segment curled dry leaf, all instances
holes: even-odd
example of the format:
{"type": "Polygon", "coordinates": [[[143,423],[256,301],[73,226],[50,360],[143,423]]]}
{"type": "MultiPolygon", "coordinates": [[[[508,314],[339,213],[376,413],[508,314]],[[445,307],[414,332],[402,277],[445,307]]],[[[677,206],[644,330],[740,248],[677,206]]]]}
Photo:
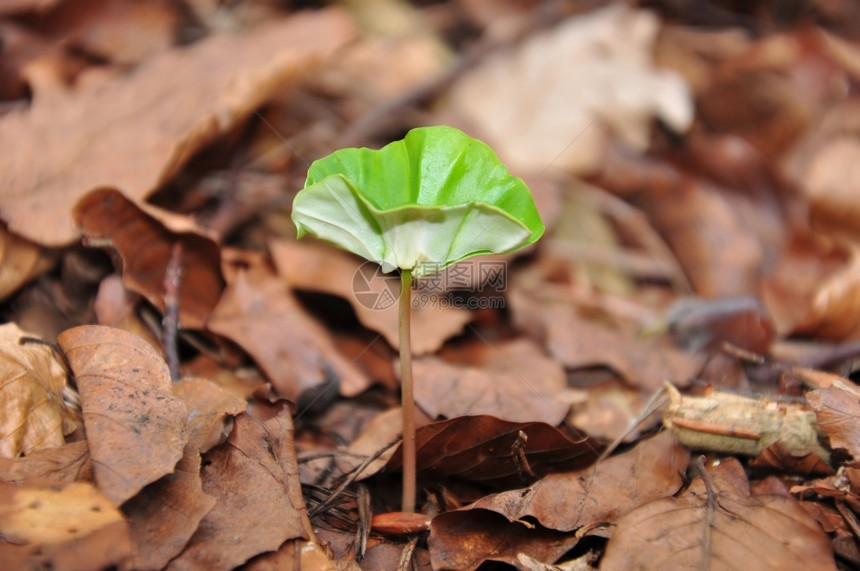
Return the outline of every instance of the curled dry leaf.
{"type": "Polygon", "coordinates": [[[305,311],[280,280],[262,266],[255,266],[247,272],[240,271],[232,278],[219,303],[206,323],[210,330],[231,340],[243,348],[266,374],[280,396],[297,403],[301,395],[310,390],[330,390],[333,397],[338,386],[342,395],[352,396],[366,389],[369,383],[365,376],[339,353],[325,327],[305,311]]]}
{"type": "Polygon", "coordinates": [[[563,397],[566,387],[565,371],[557,362],[546,357],[536,345],[525,338],[494,345],[483,343],[469,346],[463,351],[471,354],[465,364],[453,364],[439,357],[427,356],[414,360],[415,400],[432,418],[487,414],[512,422],[540,421],[554,426],[560,424],[567,414],[571,403],[563,397]]]}
{"type": "Polygon", "coordinates": [[[750,495],[749,485],[739,462],[733,458],[724,461],[702,478],[695,479],[687,490],[676,498],[665,498],[645,505],[627,514],[619,521],[601,562],[601,568],[609,571],[635,569],[739,569],[836,570],[832,548],[827,536],[812,517],[792,498],[779,495],[750,495]]]}
{"type": "Polygon", "coordinates": [[[124,285],[130,290],[140,294],[161,311],[165,310],[165,278],[172,249],[177,243],[181,248],[181,260],[182,276],[179,288],[178,305],[182,327],[200,329],[217,303],[223,288],[223,279],[220,272],[220,250],[215,240],[196,227],[190,218],[161,212],[157,218],[153,215],[157,209],[137,205],[116,190],[102,189],[88,194],[74,207],[74,217],[87,243],[98,245],[109,245],[116,249],[122,261],[122,276],[124,285]]]}
{"type": "Polygon", "coordinates": [[[7,231],[4,226],[0,226],[0,299],[5,299],[26,283],[50,269],[55,263],[57,259],[57,253],[7,231]]]}
{"type": "MultiPolygon", "coordinates": [[[[515,423],[501,420],[491,415],[459,417],[432,423],[419,427],[416,433],[418,469],[440,477],[448,476],[491,485],[521,484],[550,471],[579,469],[593,462],[599,456],[600,444],[589,437],[573,439],[555,427],[539,422],[515,423]]],[[[401,451],[399,447],[384,468],[388,471],[398,470],[402,464],[401,451]]]]}
{"type": "Polygon", "coordinates": [[[854,467],[860,465],[860,388],[853,384],[842,380],[835,380],[828,388],[811,391],[806,394],[806,399],[810,406],[815,412],[820,430],[829,437],[831,449],[842,449],[852,455],[854,467]]]}
{"type": "Polygon", "coordinates": [[[122,564],[130,557],[132,550],[127,525],[118,509],[90,483],[78,482],[63,484],[41,482],[16,486],[6,483],[0,483],[0,553],[5,568],[49,568],[62,570],[107,568],[122,564]]]}
{"type": "Polygon", "coordinates": [[[798,403],[775,400],[764,397],[753,398],[731,393],[712,390],[701,397],[681,395],[679,391],[667,383],[665,387],[669,397],[669,404],[663,418],[664,427],[676,434],[682,443],[692,449],[719,452],[728,454],[757,455],[770,446],[778,442],[793,456],[798,458],[814,453],[827,462],[831,454],[819,443],[819,430],[813,413],[798,403]]]}
{"type": "Polygon", "coordinates": [[[58,343],[68,357],[75,375],[80,393],[83,420],[92,459],[96,485],[102,493],[118,506],[136,494],[146,485],[173,471],[188,437],[185,431],[187,410],[182,401],[173,396],[169,371],[164,361],[149,344],[140,338],[124,331],[102,326],[81,326],[63,332],[58,338],[58,343]]]}
{"type": "Polygon", "coordinates": [[[86,81],[87,77],[79,78],[77,89],[58,93],[36,93],[30,109],[7,113],[0,121],[0,147],[15,150],[0,157],[0,212],[11,230],[38,243],[48,245],[66,245],[77,237],[69,211],[81,196],[99,187],[116,187],[132,199],[143,199],[172,177],[199,148],[236,125],[286,83],[345,43],[352,36],[352,26],[343,12],[328,10],[298,14],[258,28],[245,35],[215,35],[183,50],[174,50],[150,59],[126,74],[101,81],[86,81]]]}
{"type": "Polygon", "coordinates": [[[275,405],[258,403],[252,410],[236,417],[232,433],[226,442],[207,453],[202,470],[203,490],[217,499],[211,511],[204,517],[184,552],[167,567],[172,570],[197,569],[230,570],[258,554],[276,550],[287,540],[314,537],[305,511],[293,442],[293,425],[285,402],[275,405]]]}
{"type": "Polygon", "coordinates": [[[650,53],[659,23],[652,13],[618,5],[567,20],[549,31],[534,36],[515,49],[495,55],[461,80],[452,90],[452,107],[481,128],[501,156],[525,169],[542,170],[550,164],[580,173],[596,170],[602,162],[610,138],[603,125],[609,125],[617,136],[633,147],[643,149],[647,147],[652,116],[658,116],[673,129],[683,132],[693,120],[693,105],[683,80],[673,72],[654,68],[650,53]],[[573,140],[576,144],[573,152],[565,152],[573,140]],[[512,76],[520,79],[512,83],[512,76]]]}
{"type": "Polygon", "coordinates": [[[487,561],[498,561],[520,568],[518,555],[526,554],[542,562],[552,563],[577,544],[579,539],[572,534],[567,534],[519,522],[509,522],[499,515],[489,511],[477,509],[466,512],[457,511],[444,513],[434,518],[431,524],[431,533],[428,539],[432,568],[471,571],[487,561]]]}
{"type": "Polygon", "coordinates": [[[549,474],[527,488],[502,492],[484,497],[465,509],[486,509],[502,514],[511,522],[519,521],[526,517],[534,517],[543,527],[563,531],[568,531],[602,522],[614,522],[634,508],[658,499],[674,495],[684,483],[683,477],[689,458],[689,452],[679,444],[674,436],[668,433],[662,434],[639,443],[632,450],[610,458],[584,470],[549,474]]]}
{"type": "Polygon", "coordinates": [[[0,385],[0,456],[10,458],[29,453],[44,448],[57,447],[64,444],[64,435],[73,431],[77,424],[76,415],[64,402],[63,391],[66,384],[66,372],[48,346],[37,344],[19,344],[19,340],[27,335],[12,322],[0,326],[0,373],[4,381],[0,385]]]}
{"type": "MultiPolygon", "coordinates": [[[[398,348],[398,305],[395,297],[399,296],[400,280],[395,274],[385,275],[377,272],[378,266],[321,243],[272,240],[269,245],[279,273],[291,288],[324,292],[344,298],[351,304],[360,322],[366,327],[381,334],[392,347],[398,348]]],[[[473,316],[465,309],[428,304],[412,308],[413,354],[420,355],[437,351],[448,338],[460,333],[473,316]]]]}

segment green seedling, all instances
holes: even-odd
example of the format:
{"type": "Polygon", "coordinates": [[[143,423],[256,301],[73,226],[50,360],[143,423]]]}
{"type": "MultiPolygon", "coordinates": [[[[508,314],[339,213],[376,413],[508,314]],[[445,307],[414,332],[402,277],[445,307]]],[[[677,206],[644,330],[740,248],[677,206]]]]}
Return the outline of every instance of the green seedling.
{"type": "Polygon", "coordinates": [[[403,420],[403,511],[414,512],[416,491],[416,445],[411,353],[411,281],[439,271],[459,261],[480,254],[513,252],[536,241],[545,230],[529,190],[522,180],[511,175],[492,150],[485,144],[452,127],[436,126],[411,130],[403,140],[393,142],[379,150],[360,148],[341,149],[312,164],[303,190],[294,199],[292,217],[300,237],[309,234],[379,264],[385,273],[400,269],[401,291],[399,302],[399,343],[403,420]]]}

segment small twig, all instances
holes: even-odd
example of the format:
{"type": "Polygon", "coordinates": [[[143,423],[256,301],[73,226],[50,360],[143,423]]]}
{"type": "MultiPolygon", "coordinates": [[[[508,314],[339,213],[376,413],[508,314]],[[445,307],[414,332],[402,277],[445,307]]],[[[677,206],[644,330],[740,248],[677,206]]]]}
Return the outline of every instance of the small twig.
{"type": "Polygon", "coordinates": [[[611,444],[607,446],[595,463],[596,464],[606,459],[639,425],[663,406],[668,401],[668,396],[665,387],[657,390],[649,399],[644,406],[641,412],[632,420],[623,433],[616,438],[611,444]]]}
{"type": "Polygon", "coordinates": [[[652,256],[660,262],[661,270],[667,272],[676,291],[682,294],[689,294],[693,292],[693,288],[680,263],[671,248],[653,227],[648,219],[642,212],[618,197],[598,187],[590,185],[582,185],[577,191],[634,236],[637,242],[652,256]]]}
{"type": "Polygon", "coordinates": [[[162,343],[165,354],[165,359],[169,369],[172,381],[178,381],[181,377],[178,350],[179,308],[179,292],[182,276],[182,263],[183,253],[181,243],[177,241],[173,244],[169,260],[166,269],[163,283],[165,291],[164,299],[165,305],[165,311],[162,323],[163,327],[162,338],[162,343]]]}
{"type": "Polygon", "coordinates": [[[703,555],[703,569],[706,571],[710,568],[710,557],[712,550],[712,534],[715,518],[715,513],[717,501],[713,486],[713,481],[710,475],[705,468],[705,457],[702,455],[697,458],[696,465],[705,486],[707,494],[706,502],[707,516],[703,521],[703,541],[701,547],[703,555]]]}
{"type": "Polygon", "coordinates": [[[406,571],[410,570],[412,558],[419,538],[418,535],[411,537],[404,547],[397,567],[397,571],[406,571]]]}
{"type": "Polygon", "coordinates": [[[358,549],[356,556],[356,560],[360,562],[365,555],[367,547],[367,542],[371,528],[372,515],[371,498],[367,486],[360,484],[358,485],[357,504],[359,515],[359,525],[356,532],[356,542],[358,549]]]}
{"type": "Polygon", "coordinates": [[[328,498],[313,509],[309,511],[309,517],[314,517],[329,507],[337,498],[371,463],[377,459],[389,449],[402,440],[399,436],[398,438],[390,442],[372,455],[368,457],[357,467],[350,471],[348,476],[332,493],[328,498]]]}
{"type": "Polygon", "coordinates": [[[511,452],[520,478],[525,482],[531,482],[526,476],[533,480],[538,478],[531,468],[525,453],[525,449],[528,439],[527,433],[519,429],[517,437],[511,447],[511,452]]]}
{"type": "Polygon", "coordinates": [[[51,348],[54,353],[62,363],[67,375],[68,380],[70,385],[75,388],[77,387],[76,380],[74,374],[73,369],[68,357],[59,345],[39,338],[27,336],[23,336],[18,341],[19,345],[34,344],[43,345],[51,348]]]}
{"type": "Polygon", "coordinates": [[[860,539],[860,522],[857,517],[845,503],[843,500],[835,500],[835,506],[837,510],[842,516],[844,520],[854,535],[856,539],[860,539]]]}

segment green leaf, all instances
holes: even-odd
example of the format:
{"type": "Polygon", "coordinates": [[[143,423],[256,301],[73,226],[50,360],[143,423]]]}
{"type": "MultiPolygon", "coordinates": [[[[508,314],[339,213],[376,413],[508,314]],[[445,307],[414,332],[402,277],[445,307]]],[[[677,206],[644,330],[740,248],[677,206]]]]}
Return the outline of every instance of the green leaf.
{"type": "Polygon", "coordinates": [[[413,129],[402,139],[377,150],[352,148],[342,149],[312,164],[303,190],[295,198],[292,215],[300,238],[307,233],[380,264],[386,273],[397,268],[413,270],[415,277],[433,273],[461,260],[479,254],[512,252],[534,242],[543,234],[544,228],[530,193],[523,181],[511,175],[488,146],[451,127],[438,126],[413,129]]]}

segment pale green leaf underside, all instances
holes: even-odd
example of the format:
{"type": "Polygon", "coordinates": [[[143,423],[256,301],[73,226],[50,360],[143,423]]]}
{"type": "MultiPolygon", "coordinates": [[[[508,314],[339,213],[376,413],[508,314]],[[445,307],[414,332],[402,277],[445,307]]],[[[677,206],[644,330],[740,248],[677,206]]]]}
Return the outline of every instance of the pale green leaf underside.
{"type": "Polygon", "coordinates": [[[379,262],[387,272],[397,268],[412,270],[417,278],[477,254],[511,252],[536,241],[545,229],[528,189],[522,180],[511,175],[487,145],[452,127],[438,126],[413,129],[400,141],[393,142],[379,150],[347,147],[311,164],[305,187],[295,198],[292,215],[300,236],[309,233],[368,259],[379,262]]]}
{"type": "Polygon", "coordinates": [[[527,241],[531,233],[522,223],[495,207],[482,203],[471,203],[454,206],[406,206],[385,211],[376,210],[342,175],[333,175],[316,184],[306,188],[295,198],[292,215],[300,236],[308,233],[381,265],[384,273],[398,268],[412,270],[416,279],[431,273],[476,254],[508,252],[516,249],[527,241]]]}

